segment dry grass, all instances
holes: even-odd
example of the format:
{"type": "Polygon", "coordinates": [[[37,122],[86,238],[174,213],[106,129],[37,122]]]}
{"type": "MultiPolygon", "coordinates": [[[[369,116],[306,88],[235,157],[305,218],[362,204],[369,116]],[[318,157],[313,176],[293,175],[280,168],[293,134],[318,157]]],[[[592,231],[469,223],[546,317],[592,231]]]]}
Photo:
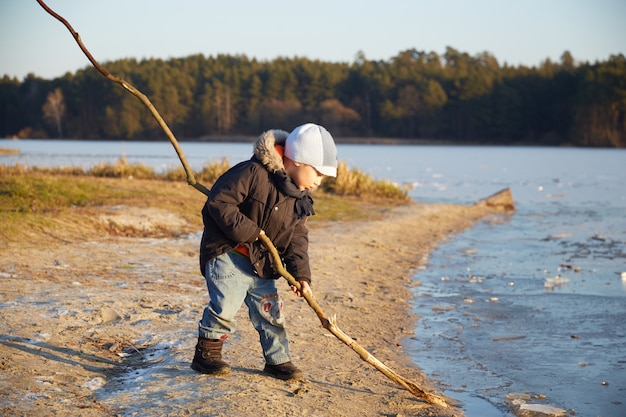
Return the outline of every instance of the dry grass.
{"type": "Polygon", "coordinates": [[[323,187],[326,191],[334,194],[343,196],[374,197],[409,202],[408,192],[396,184],[386,180],[377,180],[365,173],[355,168],[351,169],[344,162],[340,162],[338,168],[336,178],[329,178],[325,180],[323,187]]]}
{"type": "Polygon", "coordinates": [[[18,149],[4,148],[0,148],[0,155],[5,154],[3,155],[16,154],[20,154],[21,151],[18,149]]]}
{"type": "MultiPolygon", "coordinates": [[[[7,175],[16,174],[24,174],[34,172],[53,175],[84,176],[115,178],[144,179],[156,179],[166,181],[186,181],[186,173],[182,167],[175,168],[164,173],[156,173],[152,167],[142,164],[129,164],[123,155],[116,163],[112,164],[101,163],[87,170],[77,167],[24,167],[16,166],[12,167],[0,166],[0,172],[7,175]]],[[[407,190],[392,182],[385,180],[377,180],[356,168],[351,169],[343,162],[339,162],[336,178],[325,178],[321,188],[324,192],[341,196],[370,197],[397,200],[404,202],[409,201],[407,190]]],[[[206,164],[199,173],[193,173],[198,181],[210,187],[230,166],[228,158],[224,158],[220,161],[206,164]]]]}
{"type": "MultiPolygon", "coordinates": [[[[0,241],[10,242],[25,239],[38,239],[41,234],[47,234],[62,239],[66,236],[81,236],[88,238],[99,235],[158,236],[196,232],[202,228],[200,212],[206,197],[186,183],[184,175],[176,177],[171,174],[158,176],[143,166],[130,165],[120,160],[115,166],[99,166],[87,172],[77,168],[29,168],[0,166],[0,211],[3,220],[0,224],[0,241]],[[97,219],[110,210],[123,210],[130,207],[141,209],[159,209],[184,219],[185,225],[172,230],[144,231],[127,228],[123,230],[108,228],[97,219]]],[[[319,189],[315,194],[315,209],[317,214],[309,220],[314,223],[340,220],[345,221],[377,218],[390,207],[404,204],[406,200],[381,196],[356,196],[346,193],[341,196],[319,189]]],[[[206,168],[198,176],[199,181],[210,187],[219,174],[229,167],[226,160],[206,168]]]]}

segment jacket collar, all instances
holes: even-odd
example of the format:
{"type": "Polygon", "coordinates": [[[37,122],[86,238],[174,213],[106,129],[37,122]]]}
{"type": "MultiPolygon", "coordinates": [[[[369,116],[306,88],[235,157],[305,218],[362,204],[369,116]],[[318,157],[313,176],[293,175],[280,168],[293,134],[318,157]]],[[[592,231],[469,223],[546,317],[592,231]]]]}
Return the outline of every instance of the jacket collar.
{"type": "Polygon", "coordinates": [[[270,172],[274,173],[280,171],[284,171],[284,165],[282,157],[276,150],[275,146],[284,146],[288,133],[282,130],[275,129],[266,131],[259,136],[254,145],[254,155],[270,172]]]}

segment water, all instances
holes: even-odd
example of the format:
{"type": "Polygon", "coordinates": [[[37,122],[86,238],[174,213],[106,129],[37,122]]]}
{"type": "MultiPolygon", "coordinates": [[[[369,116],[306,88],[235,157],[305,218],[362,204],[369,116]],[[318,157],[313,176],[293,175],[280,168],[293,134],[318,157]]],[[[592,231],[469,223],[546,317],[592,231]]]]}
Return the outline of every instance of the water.
{"type": "MultiPolygon", "coordinates": [[[[108,164],[114,164],[123,156],[129,164],[137,163],[150,166],[157,172],[163,173],[171,169],[179,167],[180,163],[172,145],[168,142],[141,142],[107,141],[27,140],[0,140],[0,148],[18,149],[22,152],[17,155],[0,155],[0,164],[9,165],[18,164],[22,165],[48,167],[55,166],[72,166],[87,169],[101,163],[108,164]]],[[[251,156],[251,143],[213,143],[181,142],[180,145],[190,166],[195,170],[199,170],[206,164],[219,161],[226,157],[232,162],[247,159],[251,156]]]]}
{"type": "MultiPolygon", "coordinates": [[[[429,146],[339,145],[339,159],[374,176],[413,186],[410,194],[417,201],[468,204],[510,186],[516,203],[516,214],[480,224],[445,243],[432,254],[426,267],[414,276],[423,284],[415,289],[414,312],[421,317],[412,340],[407,341],[405,347],[416,363],[445,388],[445,394],[463,401],[469,417],[512,416],[505,395],[521,391],[531,395],[530,402],[568,409],[573,416],[626,417],[626,279],[620,274],[626,271],[626,150],[505,147],[451,147],[429,146]]],[[[123,155],[132,163],[143,163],[163,172],[180,164],[170,143],[0,140],[0,148],[21,148],[21,155],[0,156],[0,164],[42,166],[72,165],[87,168],[101,162],[113,163],[123,155]]],[[[193,170],[199,170],[204,164],[227,157],[232,164],[251,156],[251,143],[180,143],[193,170]]]]}
{"type": "Polygon", "coordinates": [[[626,412],[626,279],[620,274],[626,271],[626,152],[621,150],[539,148],[459,147],[406,147],[392,148],[356,147],[345,152],[349,164],[367,169],[377,177],[413,185],[412,196],[417,200],[468,204],[506,187],[511,187],[516,203],[516,215],[502,217],[496,222],[485,222],[454,238],[432,254],[427,266],[414,277],[423,284],[414,290],[415,300],[414,311],[420,318],[415,337],[406,347],[416,363],[435,379],[449,387],[446,394],[463,401],[467,416],[513,415],[505,399],[509,392],[531,393],[531,403],[556,406],[578,416],[624,417],[626,412]]]}

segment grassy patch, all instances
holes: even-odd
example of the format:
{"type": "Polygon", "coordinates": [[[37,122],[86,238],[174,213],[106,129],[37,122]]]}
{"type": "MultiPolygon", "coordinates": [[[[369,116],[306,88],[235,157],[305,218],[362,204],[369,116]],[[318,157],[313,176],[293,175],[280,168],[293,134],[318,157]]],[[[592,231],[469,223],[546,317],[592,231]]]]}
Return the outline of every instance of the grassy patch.
{"type": "MultiPolygon", "coordinates": [[[[152,167],[142,164],[129,164],[123,155],[113,164],[101,163],[87,170],[77,167],[35,167],[29,168],[0,166],[0,173],[11,175],[22,175],[34,172],[53,175],[78,176],[87,176],[111,178],[144,179],[154,179],[166,181],[173,181],[186,182],[186,173],[182,167],[178,167],[161,174],[157,174],[152,167]]],[[[397,184],[387,180],[377,180],[356,168],[349,168],[345,162],[340,162],[337,171],[337,178],[325,178],[320,189],[326,193],[342,196],[353,196],[363,198],[375,198],[405,202],[409,202],[408,191],[397,184]]],[[[228,158],[224,158],[220,161],[207,163],[198,173],[194,173],[196,180],[209,187],[230,167],[228,158]]]]}
{"type": "MultiPolygon", "coordinates": [[[[31,239],[42,232],[58,236],[72,236],[95,237],[99,234],[111,233],[95,220],[103,212],[114,207],[158,208],[184,218],[188,225],[178,233],[201,231],[202,225],[200,213],[206,197],[186,183],[186,177],[182,171],[175,175],[171,173],[160,176],[147,175],[148,170],[129,167],[123,160],[114,167],[102,166],[90,172],[84,172],[79,168],[59,168],[49,169],[0,166],[0,211],[3,220],[0,224],[0,240],[11,241],[27,238],[31,239]],[[127,165],[123,170],[120,165],[127,165]]],[[[365,220],[377,216],[388,207],[405,203],[402,194],[384,193],[370,183],[368,194],[360,181],[352,193],[344,186],[341,196],[327,190],[333,188],[322,188],[314,193],[316,215],[310,218],[311,222],[365,220]]],[[[197,179],[209,187],[228,167],[228,160],[205,167],[197,179]]],[[[339,175],[334,186],[342,180],[339,175]]]]}
{"type": "Polygon", "coordinates": [[[0,173],[0,211],[4,212],[25,213],[32,213],[59,209],[76,206],[81,207],[100,204],[104,201],[114,198],[123,198],[123,191],[103,187],[100,183],[92,181],[89,177],[68,178],[67,176],[60,176],[44,174],[35,171],[29,172],[5,172],[0,173]]]}
{"type": "Polygon", "coordinates": [[[338,196],[319,190],[314,193],[314,208],[317,214],[308,220],[313,222],[336,221],[358,221],[367,220],[380,217],[387,209],[406,203],[398,199],[375,198],[371,197],[367,198],[362,198],[351,196],[338,196]]]}

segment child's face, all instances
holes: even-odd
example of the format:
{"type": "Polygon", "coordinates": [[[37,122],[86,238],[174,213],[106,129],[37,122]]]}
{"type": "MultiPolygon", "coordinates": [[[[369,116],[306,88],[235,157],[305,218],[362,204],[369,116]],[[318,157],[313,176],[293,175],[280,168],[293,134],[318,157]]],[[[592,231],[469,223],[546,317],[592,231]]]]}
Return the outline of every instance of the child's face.
{"type": "Polygon", "coordinates": [[[289,160],[285,165],[286,172],[292,179],[296,185],[300,190],[307,190],[312,191],[320,185],[324,175],[318,172],[316,169],[309,165],[297,163],[289,160]]]}

